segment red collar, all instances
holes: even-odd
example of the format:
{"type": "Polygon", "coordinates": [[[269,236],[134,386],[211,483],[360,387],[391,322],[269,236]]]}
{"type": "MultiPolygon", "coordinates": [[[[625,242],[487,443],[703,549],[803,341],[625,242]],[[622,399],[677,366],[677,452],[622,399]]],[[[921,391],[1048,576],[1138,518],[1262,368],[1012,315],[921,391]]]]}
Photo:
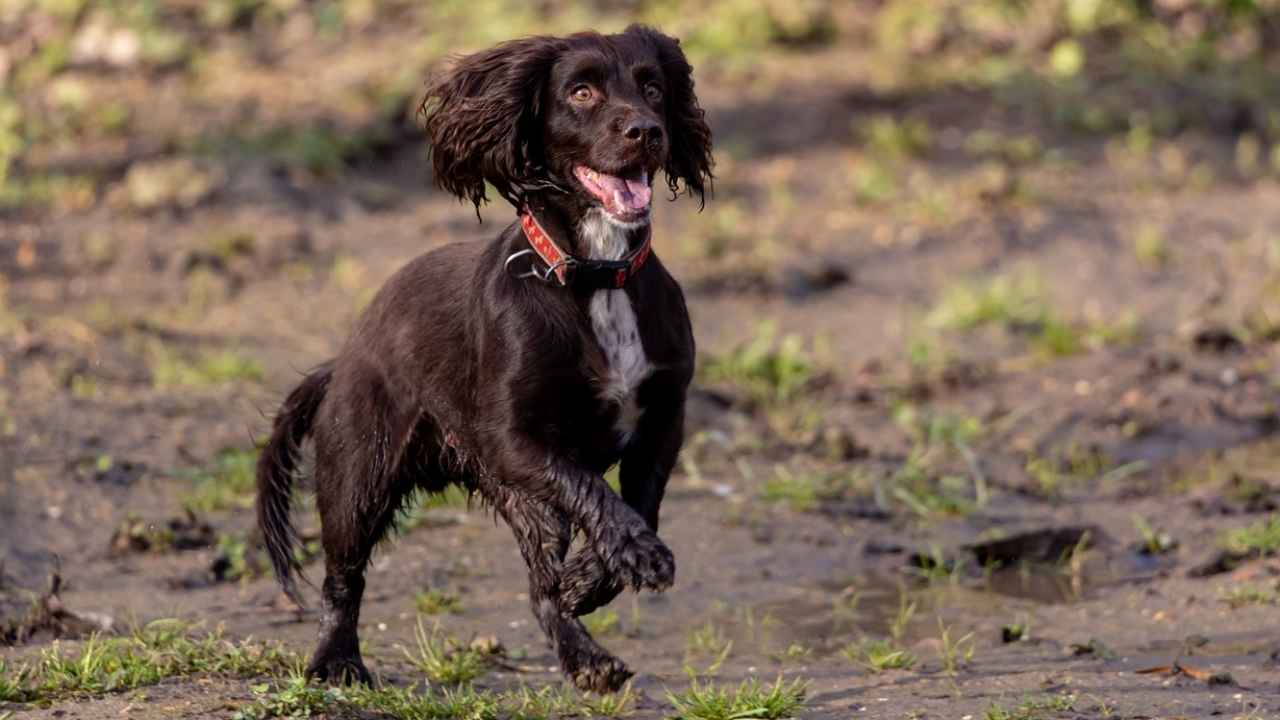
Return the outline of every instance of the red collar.
{"type": "Polygon", "coordinates": [[[623,258],[615,261],[576,258],[559,247],[526,205],[519,212],[521,226],[528,243],[547,267],[546,273],[534,273],[535,278],[549,279],[553,273],[561,286],[575,285],[601,289],[620,289],[640,270],[649,257],[651,248],[651,233],[646,229],[643,242],[623,258]]]}

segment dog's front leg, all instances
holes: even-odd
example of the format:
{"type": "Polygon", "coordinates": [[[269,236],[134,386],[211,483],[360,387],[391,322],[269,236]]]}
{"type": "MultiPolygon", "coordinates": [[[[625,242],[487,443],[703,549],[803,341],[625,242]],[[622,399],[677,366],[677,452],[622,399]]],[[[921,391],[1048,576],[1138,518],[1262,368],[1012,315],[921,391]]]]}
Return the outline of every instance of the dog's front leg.
{"type": "Polygon", "coordinates": [[[561,596],[562,563],[571,542],[572,524],[563,512],[549,504],[528,496],[505,489],[497,489],[495,506],[512,530],[529,571],[531,605],[536,618],[557,654],[562,671],[579,689],[600,692],[611,692],[619,689],[632,674],[626,666],[592,639],[580,621],[568,613],[561,596]]]}
{"type": "MultiPolygon", "coordinates": [[[[647,409],[633,438],[624,451],[619,469],[622,499],[642,517],[650,529],[656,532],[658,528],[660,503],[683,441],[683,402],[647,409]]],[[[620,579],[609,571],[605,560],[594,546],[588,545],[576,552],[566,563],[562,584],[564,601],[576,618],[610,603],[624,588],[620,579]]]]}
{"type": "Polygon", "coordinates": [[[668,588],[674,582],[675,564],[673,553],[656,535],[656,503],[652,504],[653,523],[649,522],[639,512],[610,489],[602,477],[566,465],[552,468],[548,490],[553,496],[553,503],[567,514],[574,526],[584,533],[593,554],[597,556],[605,572],[615,581],[634,590],[647,589],[660,592],[668,588]]]}

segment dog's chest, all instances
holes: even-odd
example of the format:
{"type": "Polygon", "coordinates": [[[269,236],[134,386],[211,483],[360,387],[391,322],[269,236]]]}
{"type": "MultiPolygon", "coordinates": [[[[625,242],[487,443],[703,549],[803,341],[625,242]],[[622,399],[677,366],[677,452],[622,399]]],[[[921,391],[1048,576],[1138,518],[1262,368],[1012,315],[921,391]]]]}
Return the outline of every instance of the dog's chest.
{"type": "MultiPolygon", "coordinates": [[[[608,367],[600,392],[602,400],[619,406],[615,429],[625,443],[634,432],[642,411],[637,402],[637,390],[652,370],[642,344],[636,315],[630,299],[624,289],[596,290],[588,302],[592,330],[608,367]]],[[[619,259],[627,252],[626,231],[602,219],[588,220],[583,225],[583,234],[593,257],[600,259],[619,259]]]]}

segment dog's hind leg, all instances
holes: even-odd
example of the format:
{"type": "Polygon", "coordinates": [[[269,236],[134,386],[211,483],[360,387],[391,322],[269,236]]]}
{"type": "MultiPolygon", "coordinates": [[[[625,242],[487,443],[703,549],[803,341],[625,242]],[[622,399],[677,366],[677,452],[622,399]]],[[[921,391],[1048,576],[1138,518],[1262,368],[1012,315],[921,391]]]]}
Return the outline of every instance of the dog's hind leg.
{"type": "MultiPolygon", "coordinates": [[[[659,508],[668,479],[677,459],[683,440],[683,404],[651,408],[643,415],[636,434],[623,452],[620,468],[620,487],[623,500],[640,515],[654,532],[658,530],[659,508]]],[[[574,617],[585,615],[611,602],[623,589],[623,582],[608,571],[597,547],[588,544],[581,547],[566,563],[562,583],[564,602],[574,617]]]]}
{"type": "Polygon", "coordinates": [[[378,388],[365,388],[358,405],[350,402],[334,411],[341,414],[318,427],[316,438],[316,495],[322,524],[321,539],[325,555],[326,574],[322,587],[323,604],[319,642],[306,670],[307,676],[332,683],[372,682],[371,676],[363,663],[359,650],[358,625],[367,563],[376,544],[381,540],[414,485],[413,476],[402,467],[402,460],[413,433],[413,417],[398,416],[394,406],[378,388]]]}
{"type": "Polygon", "coordinates": [[[594,641],[581,622],[571,615],[563,604],[560,592],[562,562],[570,546],[572,525],[566,515],[550,505],[527,496],[499,490],[500,496],[495,505],[512,530],[529,569],[531,605],[535,616],[557,654],[562,671],[580,689],[603,693],[617,691],[632,674],[623,663],[594,641]]]}

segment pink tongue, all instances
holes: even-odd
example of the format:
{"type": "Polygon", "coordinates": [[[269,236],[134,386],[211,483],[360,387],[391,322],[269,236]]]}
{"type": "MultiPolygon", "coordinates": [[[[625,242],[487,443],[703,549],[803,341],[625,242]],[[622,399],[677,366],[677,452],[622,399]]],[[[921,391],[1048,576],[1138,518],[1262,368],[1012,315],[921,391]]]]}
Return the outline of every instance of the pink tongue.
{"type": "Polygon", "coordinates": [[[612,201],[623,209],[631,211],[640,211],[648,208],[651,201],[652,190],[646,182],[647,178],[643,176],[639,178],[621,178],[601,173],[597,177],[597,184],[612,196],[612,201]]]}
{"type": "Polygon", "coordinates": [[[628,201],[628,208],[635,210],[642,210],[648,207],[651,201],[651,197],[652,189],[644,179],[628,179],[624,181],[628,192],[624,196],[624,200],[628,201]]]}

